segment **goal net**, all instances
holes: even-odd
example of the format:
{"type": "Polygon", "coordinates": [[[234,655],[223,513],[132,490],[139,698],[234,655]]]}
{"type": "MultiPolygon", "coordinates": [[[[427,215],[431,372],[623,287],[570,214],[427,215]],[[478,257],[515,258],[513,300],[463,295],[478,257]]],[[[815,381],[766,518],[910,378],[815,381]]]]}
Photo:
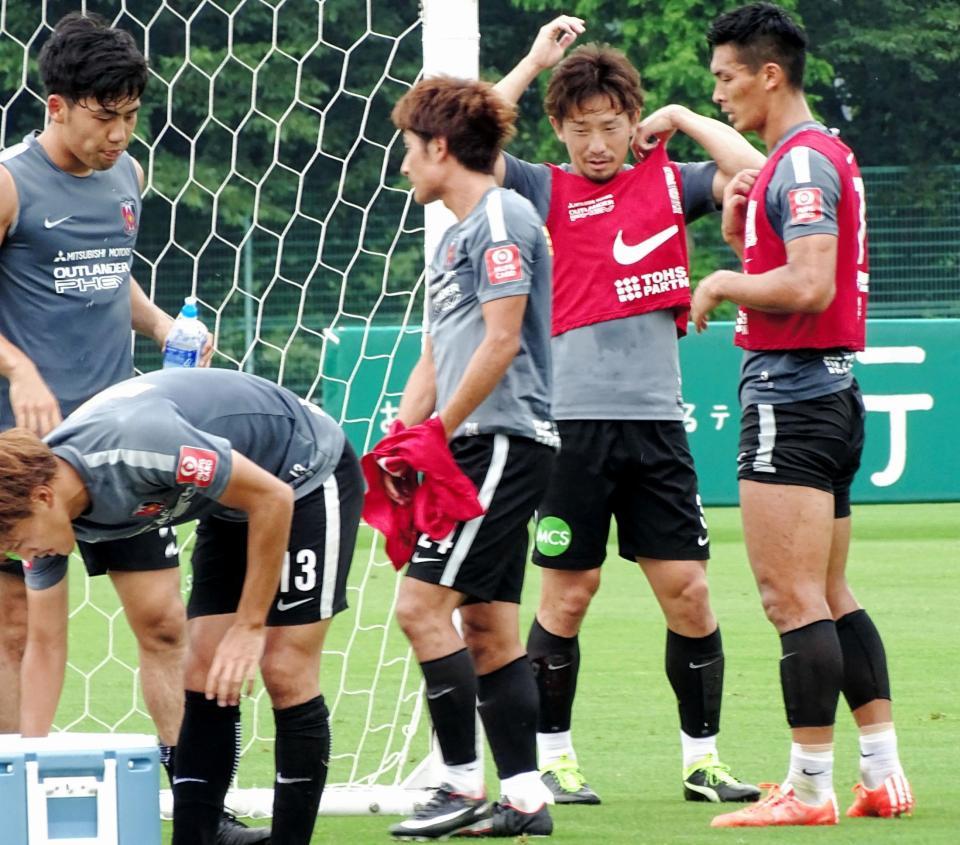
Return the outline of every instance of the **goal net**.
{"type": "MultiPolygon", "coordinates": [[[[419,354],[424,254],[446,222],[441,211],[416,207],[399,172],[403,146],[388,117],[394,103],[424,71],[477,75],[477,0],[423,0],[422,4],[375,0],[0,0],[0,145],[7,148],[44,124],[45,104],[35,59],[59,17],[78,8],[100,14],[131,32],[149,59],[150,77],[130,153],[142,164],[147,181],[134,273],[141,285],[168,313],[175,313],[185,295],[195,295],[216,344],[215,366],[236,367],[275,380],[321,405],[342,423],[358,453],[378,440],[394,416],[408,371],[419,354]]],[[[362,526],[348,588],[349,610],[336,618],[322,660],[322,684],[332,716],[333,753],[324,811],[406,811],[410,808],[409,791],[430,755],[420,673],[393,618],[397,578],[373,532],[362,526]]],[[[71,568],[70,663],[55,728],[74,731],[153,731],[138,685],[136,646],[108,580],[86,578],[77,561],[71,568]]],[[[269,699],[262,690],[243,705],[244,741],[238,784],[227,804],[241,814],[261,815],[270,811],[273,722],[269,699]]],[[[139,339],[134,347],[139,370],[159,367],[158,351],[139,339]]],[[[189,587],[190,531],[179,533],[185,592],[189,587]]]]}

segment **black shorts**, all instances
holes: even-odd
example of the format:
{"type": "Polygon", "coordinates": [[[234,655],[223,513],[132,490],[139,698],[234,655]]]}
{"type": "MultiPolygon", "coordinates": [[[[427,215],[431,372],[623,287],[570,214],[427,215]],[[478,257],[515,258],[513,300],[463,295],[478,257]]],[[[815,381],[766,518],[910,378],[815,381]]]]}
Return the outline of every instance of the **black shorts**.
{"type": "Polygon", "coordinates": [[[456,463],[475,485],[487,513],[456,527],[446,538],[435,540],[421,534],[405,575],[427,582],[444,586],[465,594],[468,601],[498,601],[520,603],[529,539],[529,522],[546,487],[555,454],[553,449],[528,438],[495,434],[456,438],[449,444],[456,463]]]}
{"type": "MultiPolygon", "coordinates": [[[[362,506],[364,487],[359,461],[347,442],[334,473],[320,487],[296,501],[280,586],[267,617],[267,626],[285,626],[307,624],[330,618],[347,608],[346,583],[353,555],[362,506]]],[[[187,609],[188,618],[234,613],[238,606],[246,573],[248,523],[209,516],[198,521],[193,558],[193,582],[187,609]]]]}
{"type": "Polygon", "coordinates": [[[626,559],[705,560],[709,558],[708,532],[699,496],[696,475],[683,424],[679,421],[633,420],[584,421],[574,420],[558,422],[562,445],[547,492],[539,508],[533,562],[548,569],[583,570],[597,568],[604,562],[611,517],[616,518],[620,555],[626,559]]]}
{"type": "Polygon", "coordinates": [[[856,382],[852,387],[833,394],[793,403],[748,405],[742,415],[738,462],[738,479],[767,483],[810,487],[832,493],[835,501],[835,518],[850,516],[850,487],[860,463],[864,442],[865,408],[856,382]]]}
{"type": "MultiPolygon", "coordinates": [[[[176,568],[179,564],[177,540],[173,527],[164,527],[130,537],[94,543],[78,542],[79,549],[89,576],[103,575],[109,571],[126,571],[130,572],[149,571],[176,568]]],[[[0,565],[0,571],[24,578],[22,562],[9,559],[0,565]]],[[[56,556],[61,560],[67,560],[62,556],[56,556]]]]}

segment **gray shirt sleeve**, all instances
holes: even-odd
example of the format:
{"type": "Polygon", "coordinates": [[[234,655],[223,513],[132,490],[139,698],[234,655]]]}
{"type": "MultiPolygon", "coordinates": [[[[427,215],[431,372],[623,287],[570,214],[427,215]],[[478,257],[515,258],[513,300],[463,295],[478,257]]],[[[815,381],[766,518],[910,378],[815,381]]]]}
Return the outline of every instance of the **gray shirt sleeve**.
{"type": "Polygon", "coordinates": [[[513,190],[530,201],[543,222],[548,218],[551,198],[552,179],[549,167],[545,164],[534,164],[517,158],[504,152],[506,170],[503,187],[513,190]]]}
{"type": "Polygon", "coordinates": [[[797,238],[814,234],[827,234],[834,235],[838,234],[837,213],[841,188],[839,175],[831,162],[819,152],[805,147],[794,147],[778,164],[767,190],[766,201],[767,216],[773,229],[785,243],[797,238]],[[799,167],[794,160],[795,154],[805,163],[799,167]]]}
{"type": "Polygon", "coordinates": [[[717,169],[717,164],[713,160],[701,162],[676,164],[680,172],[682,191],[682,204],[684,211],[685,222],[690,223],[701,217],[719,210],[713,195],[713,182],[717,169]]]}
{"type": "Polygon", "coordinates": [[[53,557],[35,559],[28,565],[24,562],[24,578],[26,586],[33,590],[45,590],[58,584],[67,575],[68,558],[58,555],[53,557]]]}

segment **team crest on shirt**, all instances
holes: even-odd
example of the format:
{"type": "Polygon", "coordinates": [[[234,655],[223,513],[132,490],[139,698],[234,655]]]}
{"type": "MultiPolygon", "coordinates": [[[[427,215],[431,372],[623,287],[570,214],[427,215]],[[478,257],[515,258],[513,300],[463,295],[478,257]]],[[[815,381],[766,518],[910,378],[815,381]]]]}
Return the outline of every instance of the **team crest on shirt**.
{"type": "Polygon", "coordinates": [[[140,503],[132,514],[133,517],[153,517],[159,515],[164,510],[165,506],[164,502],[149,501],[145,501],[140,503]]]}
{"type": "Polygon", "coordinates": [[[176,480],[178,484],[186,484],[198,487],[208,487],[212,482],[215,474],[218,458],[216,452],[195,447],[181,446],[176,473],[176,480]]]}
{"type": "Polygon", "coordinates": [[[519,247],[512,243],[487,249],[484,255],[489,282],[493,285],[510,282],[523,281],[523,271],[519,247]]]}
{"type": "Polygon", "coordinates": [[[136,233],[138,228],[137,223],[135,207],[135,203],[131,200],[122,200],[120,206],[120,210],[124,228],[124,232],[128,235],[132,235],[136,233]]]}
{"type": "Polygon", "coordinates": [[[445,269],[451,268],[455,262],[457,246],[457,240],[455,239],[448,244],[444,265],[445,269]]]}
{"type": "Polygon", "coordinates": [[[822,200],[822,190],[816,187],[792,189],[788,194],[791,216],[791,224],[802,224],[818,222],[823,219],[822,200]]]}

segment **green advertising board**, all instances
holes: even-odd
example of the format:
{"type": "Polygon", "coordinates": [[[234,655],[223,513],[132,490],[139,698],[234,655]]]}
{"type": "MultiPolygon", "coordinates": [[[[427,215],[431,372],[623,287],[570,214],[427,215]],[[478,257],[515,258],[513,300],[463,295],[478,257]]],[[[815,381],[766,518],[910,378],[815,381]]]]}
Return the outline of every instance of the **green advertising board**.
{"type": "MultiPolygon", "coordinates": [[[[855,371],[863,392],[867,411],[867,440],[861,468],[852,491],[856,502],[960,501],[960,454],[953,429],[960,416],[960,329],[959,320],[880,320],[869,323],[867,350],[859,355],[855,371]]],[[[739,413],[737,399],[740,352],[733,345],[733,323],[715,323],[705,334],[688,336],[680,343],[685,401],[685,423],[696,460],[702,497],[706,505],[737,504],[736,467],[739,413]]],[[[406,379],[420,352],[420,330],[383,327],[366,330],[352,329],[338,333],[338,343],[328,350],[323,383],[323,405],[341,421],[357,451],[365,451],[382,436],[395,415],[406,379]]]]}

